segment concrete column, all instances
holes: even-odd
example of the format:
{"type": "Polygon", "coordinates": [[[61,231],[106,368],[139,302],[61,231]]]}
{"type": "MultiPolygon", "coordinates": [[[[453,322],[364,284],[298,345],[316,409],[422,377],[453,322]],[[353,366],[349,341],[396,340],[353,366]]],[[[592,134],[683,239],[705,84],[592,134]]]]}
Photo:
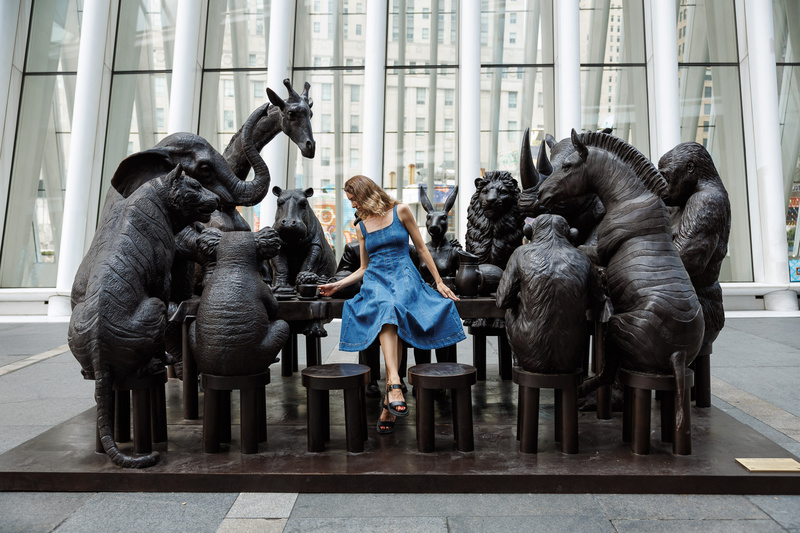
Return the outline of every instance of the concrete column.
{"type": "Polygon", "coordinates": [[[458,233],[456,237],[463,242],[467,232],[467,213],[470,200],[475,191],[474,181],[480,176],[480,57],[480,2],[465,2],[461,4],[459,38],[459,157],[458,233]]]}
{"type": "Polygon", "coordinates": [[[367,4],[366,21],[366,42],[364,80],[364,109],[369,111],[363,114],[363,140],[362,144],[363,162],[363,174],[380,184],[382,183],[382,173],[384,138],[385,79],[386,79],[385,64],[387,41],[387,2],[372,2],[367,4]]]}
{"type": "Polygon", "coordinates": [[[199,0],[179,0],[177,13],[170,99],[170,106],[168,128],[168,133],[185,132],[195,132],[197,124],[196,111],[199,99],[199,78],[202,71],[201,58],[199,54],[201,34],[202,4],[199,0]]]}
{"type": "Polygon", "coordinates": [[[569,136],[572,129],[580,130],[581,125],[580,30],[579,5],[578,0],[561,0],[555,3],[555,45],[554,54],[555,86],[556,128],[555,135],[556,139],[561,139],[569,136]]]}
{"type": "Polygon", "coordinates": [[[652,37],[652,55],[647,58],[648,75],[653,78],[651,104],[654,109],[651,136],[652,161],[657,162],[662,155],[680,143],[680,105],[677,80],[678,80],[677,29],[676,11],[674,3],[661,0],[649,0],[650,16],[650,30],[652,37]]]}
{"type": "Polygon", "coordinates": [[[776,60],[773,45],[774,26],[772,16],[772,3],[768,0],[750,0],[744,3],[745,15],[745,32],[748,53],[749,75],[747,80],[752,98],[758,100],[750,108],[752,115],[754,150],[754,160],[747,163],[751,172],[756,172],[757,194],[759,204],[762,247],[762,256],[753,258],[763,263],[764,282],[769,285],[786,287],[764,295],[766,309],[776,311],[798,310],[797,293],[788,289],[789,278],[785,220],[786,202],[783,190],[781,161],[781,142],[779,124],[776,60]]]}
{"type": "MultiPolygon", "coordinates": [[[[271,10],[267,74],[267,86],[284,99],[288,97],[288,92],[282,83],[285,78],[291,78],[290,67],[290,62],[292,51],[291,43],[292,27],[294,23],[292,16],[292,2],[288,0],[272,0],[271,10]]],[[[288,139],[284,134],[279,134],[265,146],[265,161],[270,171],[272,185],[286,188],[287,184],[288,148],[288,139]]],[[[277,210],[276,197],[269,192],[260,205],[260,213],[261,227],[272,225],[277,210]]],[[[301,93],[303,80],[297,80],[295,90],[301,93]]],[[[313,99],[314,87],[310,91],[313,99]]]]}
{"type": "MultiPolygon", "coordinates": [[[[2,2],[0,5],[0,110],[1,116],[5,117],[9,102],[10,89],[15,43],[17,36],[17,27],[20,8],[20,3],[16,2],[2,2]]],[[[2,139],[4,128],[0,128],[0,148],[3,146],[2,139]]]]}
{"type": "Polygon", "coordinates": [[[95,152],[98,136],[102,136],[103,131],[98,131],[98,122],[100,118],[102,93],[109,88],[103,86],[107,32],[113,30],[114,26],[109,24],[110,3],[105,0],[85,0],[79,53],[70,152],[68,165],[60,250],[56,289],[56,294],[49,299],[48,316],[67,316],[71,314],[70,297],[72,284],[86,248],[85,242],[89,196],[94,158],[102,156],[95,152]]]}

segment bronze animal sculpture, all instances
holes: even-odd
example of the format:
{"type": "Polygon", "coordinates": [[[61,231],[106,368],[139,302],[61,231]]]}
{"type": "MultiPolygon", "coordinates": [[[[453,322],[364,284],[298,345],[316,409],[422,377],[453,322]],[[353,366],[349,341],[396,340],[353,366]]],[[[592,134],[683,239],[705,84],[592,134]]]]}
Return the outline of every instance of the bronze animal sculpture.
{"type": "Polygon", "coordinates": [[[506,329],[515,365],[533,373],[571,373],[580,370],[589,347],[589,335],[585,312],[603,300],[596,277],[596,271],[588,257],[570,242],[577,234],[562,216],[545,214],[536,217],[530,226],[530,243],[524,245],[514,251],[501,278],[496,297],[497,306],[506,309],[505,315],[506,329]]]}
{"type": "Polygon", "coordinates": [[[674,375],[677,393],[676,428],[685,432],[683,409],[685,367],[696,357],[703,339],[704,327],[702,309],[673,242],[666,208],[657,191],[663,194],[667,187],[666,181],[651,163],[633,147],[617,138],[601,133],[585,133],[582,140],[573,129],[571,138],[576,151],[568,156],[560,167],[539,187],[539,202],[546,208],[564,199],[592,192],[598,195],[607,212],[598,228],[597,256],[600,265],[606,268],[607,288],[614,311],[608,322],[606,337],[606,363],[599,376],[591,378],[581,386],[584,393],[602,384],[610,385],[619,367],[635,371],[674,375]]]}
{"type": "MultiPolygon", "coordinates": [[[[454,277],[458,269],[459,260],[458,251],[461,247],[457,240],[447,240],[446,235],[448,227],[448,215],[455,203],[458,192],[458,186],[453,187],[445,200],[443,209],[439,211],[434,208],[426,193],[425,186],[420,183],[419,190],[420,203],[427,214],[426,221],[427,231],[431,238],[426,245],[432,257],[438,271],[442,277],[454,277]]],[[[434,281],[426,264],[421,263],[419,269],[423,279],[430,284],[434,281]]]]}
{"type": "Polygon", "coordinates": [[[727,252],[731,221],[731,208],[727,192],[709,153],[702,145],[695,142],[681,143],[661,157],[658,166],[667,183],[667,191],[663,198],[666,204],[679,208],[672,229],[674,243],[691,280],[703,310],[705,325],[704,345],[712,344],[725,324],[721,287],[718,280],[722,262],[727,252]]]}
{"type": "Polygon", "coordinates": [[[266,227],[254,233],[241,231],[223,232],[215,228],[205,229],[198,240],[201,254],[214,262],[213,273],[206,281],[197,311],[196,319],[190,326],[189,341],[199,372],[227,376],[239,376],[263,373],[275,360],[289,334],[289,326],[285,321],[276,319],[278,304],[269,287],[261,279],[261,266],[263,261],[274,256],[280,248],[280,241],[274,229],[266,227]]]}
{"type": "Polygon", "coordinates": [[[206,221],[218,205],[218,198],[192,178],[185,176],[179,165],[166,176],[147,181],[128,197],[119,201],[115,207],[116,216],[104,220],[104,225],[99,228],[76,277],[71,296],[73,310],[68,331],[69,347],[79,362],[86,379],[95,379],[95,397],[97,404],[97,428],[105,451],[117,466],[143,468],[155,464],[160,456],[156,452],[136,458],[121,452],[114,441],[112,424],[114,380],[145,372],[152,360],[164,360],[164,333],[167,323],[167,307],[170,291],[170,269],[175,252],[174,235],[194,220],[206,221]]]}

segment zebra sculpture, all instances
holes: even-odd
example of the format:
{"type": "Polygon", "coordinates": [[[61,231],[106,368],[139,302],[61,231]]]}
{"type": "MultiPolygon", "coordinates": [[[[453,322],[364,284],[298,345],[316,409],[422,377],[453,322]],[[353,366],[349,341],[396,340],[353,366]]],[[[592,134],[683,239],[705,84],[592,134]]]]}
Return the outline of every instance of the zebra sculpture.
{"type": "Polygon", "coordinates": [[[606,268],[607,288],[615,313],[609,318],[606,340],[607,359],[601,374],[585,382],[582,388],[584,393],[612,382],[618,368],[642,372],[674,375],[677,389],[676,424],[678,431],[686,431],[683,413],[685,367],[696,357],[703,339],[704,329],[703,313],[691,282],[673,243],[666,206],[660,197],[666,189],[667,183],[651,162],[633,147],[617,138],[603,133],[585,133],[580,137],[573,129],[571,138],[576,151],[567,157],[559,168],[540,185],[538,202],[546,208],[566,199],[590,192],[597,194],[607,211],[598,228],[597,257],[600,265],[606,268]]]}

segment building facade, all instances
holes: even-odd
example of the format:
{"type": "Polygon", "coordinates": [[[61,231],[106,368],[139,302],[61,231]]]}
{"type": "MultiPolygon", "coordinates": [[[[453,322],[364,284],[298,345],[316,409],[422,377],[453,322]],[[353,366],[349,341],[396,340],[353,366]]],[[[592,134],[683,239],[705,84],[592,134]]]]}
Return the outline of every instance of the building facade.
{"type": "MultiPolygon", "coordinates": [[[[92,238],[111,177],[123,157],[152,146],[171,132],[198,132],[221,152],[252,110],[266,102],[266,86],[286,98],[282,79],[289,78],[297,89],[310,82],[317,156],[308,160],[282,135],[263,150],[276,186],[315,189],[312,203],[337,254],[354,236],[353,215],[340,187],[353,174],[368,175],[425,218],[417,199],[421,183],[435,203],[441,203],[452,186],[460,187],[450,226],[451,237],[464,239],[467,207],[476,179],[489,170],[507,170],[518,177],[521,134],[529,127],[534,152],[548,132],[558,140],[577,130],[609,128],[654,161],[681,141],[698,141],[710,151],[731,197],[733,220],[729,251],[721,273],[726,309],[796,310],[800,275],[800,235],[795,231],[800,200],[800,4],[794,0],[369,0],[23,0],[3,2],[0,11],[0,109],[4,115],[0,146],[0,314],[68,314],[71,280],[92,238]]],[[[271,194],[258,206],[242,210],[255,229],[273,222],[276,198],[271,194]]]]}

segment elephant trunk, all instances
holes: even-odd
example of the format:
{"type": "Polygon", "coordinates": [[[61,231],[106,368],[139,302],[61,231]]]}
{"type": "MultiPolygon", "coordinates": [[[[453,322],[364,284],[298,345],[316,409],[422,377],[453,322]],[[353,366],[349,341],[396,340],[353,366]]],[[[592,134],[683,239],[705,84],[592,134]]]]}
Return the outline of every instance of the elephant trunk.
{"type": "Polygon", "coordinates": [[[229,188],[236,201],[237,205],[250,206],[258,204],[266,195],[269,189],[271,178],[268,168],[255,145],[253,140],[252,131],[258,121],[266,112],[269,104],[265,104],[252,113],[244,125],[240,137],[246,158],[254,170],[255,176],[253,180],[249,182],[238,180],[229,188]]]}

